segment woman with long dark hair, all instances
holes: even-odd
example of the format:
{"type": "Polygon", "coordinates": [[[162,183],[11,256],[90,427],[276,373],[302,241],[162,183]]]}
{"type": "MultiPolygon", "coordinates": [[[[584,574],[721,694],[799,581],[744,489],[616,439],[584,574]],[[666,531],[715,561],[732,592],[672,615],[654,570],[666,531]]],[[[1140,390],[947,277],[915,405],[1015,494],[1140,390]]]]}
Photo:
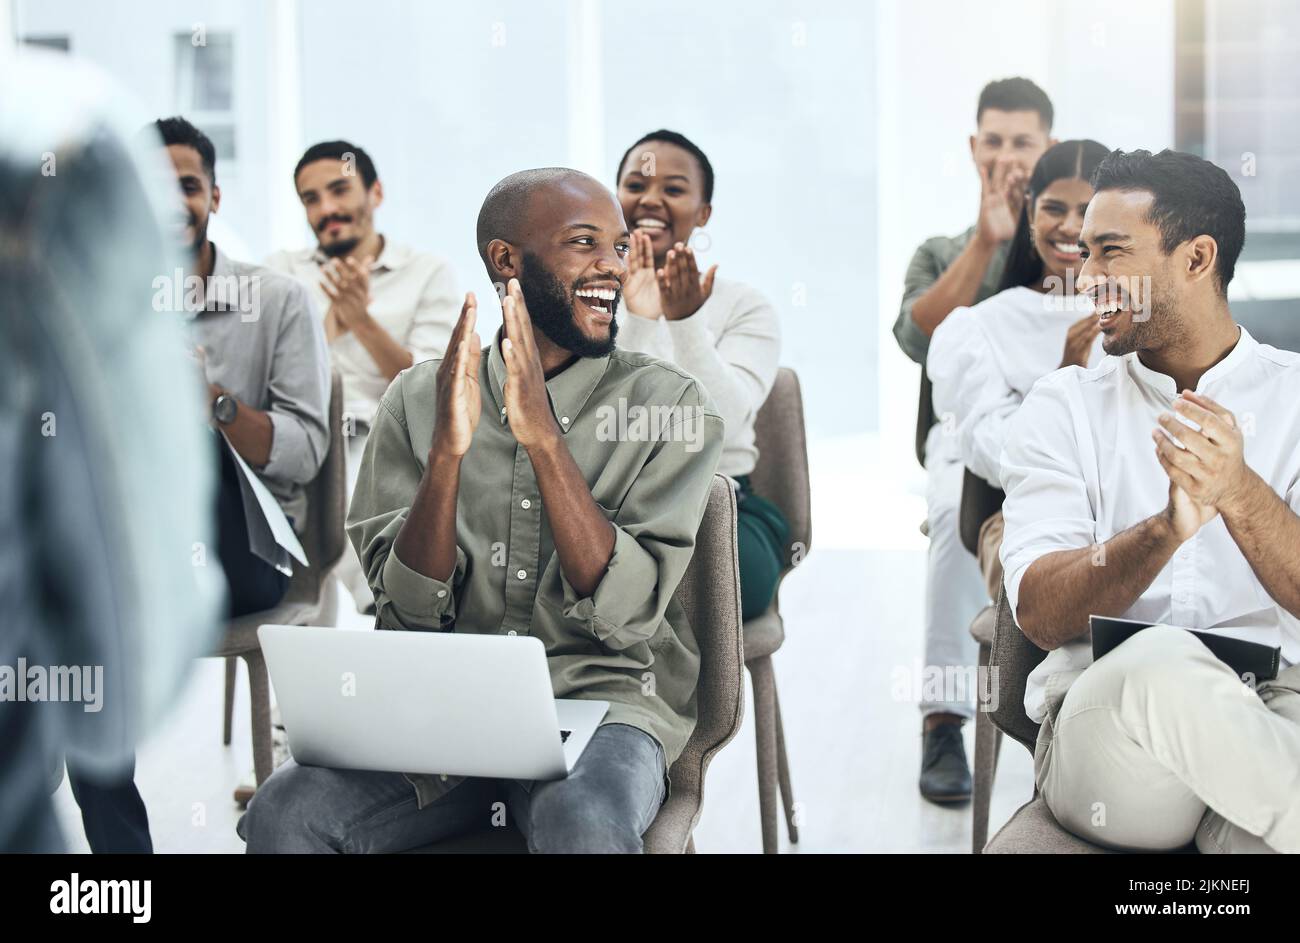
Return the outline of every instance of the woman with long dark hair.
{"type": "MultiPolygon", "coordinates": [[[[1001,291],[978,305],[955,310],[933,333],[927,363],[937,413],[959,439],[965,466],[996,487],[1000,487],[1000,456],[1007,423],[1037,379],[1060,368],[1086,369],[1102,360],[1099,326],[1090,299],[1078,293],[1077,279],[1082,265],[1079,242],[1084,215],[1093,194],[1090,177],[1110,151],[1094,140],[1071,140],[1056,144],[1041,156],[1030,178],[1017,229],[1009,248],[1001,291]]],[[[992,598],[996,598],[1003,576],[996,552],[1001,540],[1001,514],[991,517],[981,532],[979,559],[992,598]]]]}

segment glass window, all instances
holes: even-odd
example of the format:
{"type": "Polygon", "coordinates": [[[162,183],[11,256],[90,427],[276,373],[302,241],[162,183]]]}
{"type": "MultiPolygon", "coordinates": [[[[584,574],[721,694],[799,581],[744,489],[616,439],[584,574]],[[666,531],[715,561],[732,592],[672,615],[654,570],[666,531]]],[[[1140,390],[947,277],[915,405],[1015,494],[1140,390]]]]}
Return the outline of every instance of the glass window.
{"type": "Polygon", "coordinates": [[[1252,238],[1250,245],[1300,248],[1300,190],[1293,185],[1300,170],[1300,100],[1294,91],[1300,86],[1300,4],[1286,0],[1183,0],[1179,4],[1177,135],[1179,148],[1203,155],[1228,171],[1241,189],[1247,209],[1247,225],[1252,238]]]}
{"type": "Polygon", "coordinates": [[[232,33],[200,31],[173,34],[173,43],[175,54],[175,83],[177,110],[202,128],[213,141],[219,159],[233,159],[236,155],[234,101],[234,42],[232,33]]]}

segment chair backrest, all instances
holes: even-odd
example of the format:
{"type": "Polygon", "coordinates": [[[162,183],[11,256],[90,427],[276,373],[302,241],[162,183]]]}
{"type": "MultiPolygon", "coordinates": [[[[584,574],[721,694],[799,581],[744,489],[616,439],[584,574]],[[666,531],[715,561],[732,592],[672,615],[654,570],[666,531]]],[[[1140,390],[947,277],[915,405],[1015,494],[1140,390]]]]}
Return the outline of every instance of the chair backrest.
{"type": "Polygon", "coordinates": [[[924,467],[926,460],[926,444],[930,430],[936,421],[933,405],[932,392],[932,386],[924,365],[922,365],[920,381],[919,399],[915,435],[915,452],[919,463],[924,467]]]}
{"type": "Polygon", "coordinates": [[[345,538],[344,527],[348,497],[346,481],[346,444],[342,429],[343,394],[341,377],[337,370],[332,370],[328,417],[330,437],[328,450],[317,475],[306,487],[307,521],[301,537],[301,542],[310,564],[307,568],[296,566],[287,599],[316,602],[325,579],[332,571],[342,556],[345,538]]]}
{"type": "Polygon", "coordinates": [[[990,675],[997,698],[996,709],[989,713],[995,726],[1020,743],[1033,754],[1039,726],[1030,719],[1023,708],[1027,676],[1046,656],[1046,652],[1034,645],[1021,631],[1015,621],[1003,587],[999,594],[996,620],[989,661],[990,675]]]}
{"type": "Polygon", "coordinates": [[[743,719],[744,664],[736,530],[736,504],[734,492],[725,476],[714,475],[704,516],[699,527],[692,560],[675,594],[692,627],[700,655],[700,672],[697,690],[697,722],[691,738],[670,771],[671,793],[644,838],[647,853],[684,853],[701,811],[704,777],[713,756],[735,736],[743,719]]]}
{"type": "Polygon", "coordinates": [[[778,507],[790,526],[789,545],[786,549],[781,573],[782,579],[808,551],[811,545],[811,513],[810,482],[804,416],[800,383],[797,374],[791,368],[781,367],[771,390],[755,420],[755,441],[759,454],[758,462],[750,477],[755,493],[770,501],[778,507]]]}
{"type": "Polygon", "coordinates": [[[964,472],[959,518],[959,530],[962,543],[971,554],[978,555],[978,542],[980,530],[986,520],[1001,509],[1005,496],[1004,492],[966,468],[964,472]]]}

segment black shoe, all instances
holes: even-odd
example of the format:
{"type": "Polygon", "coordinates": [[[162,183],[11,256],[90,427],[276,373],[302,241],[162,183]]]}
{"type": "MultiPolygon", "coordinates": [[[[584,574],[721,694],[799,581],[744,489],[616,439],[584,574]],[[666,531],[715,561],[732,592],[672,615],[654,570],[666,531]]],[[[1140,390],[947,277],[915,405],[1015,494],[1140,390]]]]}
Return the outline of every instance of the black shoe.
{"type": "Polygon", "coordinates": [[[941,723],[923,734],[923,752],[919,788],[923,797],[931,802],[947,804],[970,801],[972,789],[972,782],[959,723],[941,723]]]}

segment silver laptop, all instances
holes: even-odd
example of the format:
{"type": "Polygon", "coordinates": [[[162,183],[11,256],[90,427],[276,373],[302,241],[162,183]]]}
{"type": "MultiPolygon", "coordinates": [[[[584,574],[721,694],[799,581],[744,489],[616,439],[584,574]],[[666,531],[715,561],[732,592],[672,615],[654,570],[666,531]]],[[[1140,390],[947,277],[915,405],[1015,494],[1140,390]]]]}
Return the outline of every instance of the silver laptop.
{"type": "Polygon", "coordinates": [[[562,779],[571,771],[608,709],[608,701],[554,699],[542,641],[531,637],[263,625],[258,632],[293,757],[300,764],[326,767],[532,780],[562,779]]]}

